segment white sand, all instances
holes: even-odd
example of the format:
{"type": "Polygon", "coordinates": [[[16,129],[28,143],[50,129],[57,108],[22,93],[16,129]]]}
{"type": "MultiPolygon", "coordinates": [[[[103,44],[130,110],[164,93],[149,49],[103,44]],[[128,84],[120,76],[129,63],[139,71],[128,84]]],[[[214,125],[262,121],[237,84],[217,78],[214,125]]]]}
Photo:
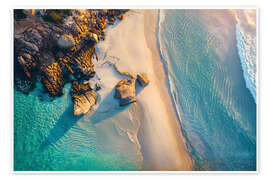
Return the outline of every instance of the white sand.
{"type": "MultiPolygon", "coordinates": [[[[137,107],[141,110],[140,129],[138,133],[138,138],[140,146],[140,150],[144,158],[142,170],[189,170],[192,168],[191,161],[185,149],[176,116],[171,101],[166,84],[166,80],[156,45],[155,32],[155,28],[157,20],[157,11],[153,10],[132,10],[127,13],[125,19],[113,26],[109,26],[106,30],[106,40],[98,44],[99,58],[99,63],[102,63],[104,55],[106,60],[111,60],[117,63],[118,68],[122,71],[127,71],[135,75],[138,73],[145,73],[150,80],[150,84],[139,92],[137,96],[137,107]]],[[[119,79],[125,77],[111,72],[107,69],[108,72],[102,72],[101,78],[107,86],[107,92],[103,91],[103,97],[113,89],[119,79]]],[[[104,106],[110,108],[110,105],[104,106]]],[[[113,106],[116,104],[110,104],[113,106]]]]}

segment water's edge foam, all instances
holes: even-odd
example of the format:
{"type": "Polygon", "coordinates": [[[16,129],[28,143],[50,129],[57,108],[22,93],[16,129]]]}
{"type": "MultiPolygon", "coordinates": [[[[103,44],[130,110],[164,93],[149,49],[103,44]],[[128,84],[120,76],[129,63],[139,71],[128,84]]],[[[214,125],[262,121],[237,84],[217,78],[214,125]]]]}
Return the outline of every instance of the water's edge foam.
{"type": "Polygon", "coordinates": [[[255,102],[256,104],[256,40],[253,38],[244,33],[241,29],[237,23],[236,26],[236,34],[237,46],[238,54],[240,58],[243,74],[245,80],[246,86],[249,90],[250,91],[255,102]]]}
{"type": "MultiPolygon", "coordinates": [[[[164,21],[165,17],[164,18],[165,15],[162,9],[159,9],[158,12],[158,23],[156,31],[157,45],[160,56],[160,58],[163,64],[166,77],[167,81],[167,84],[169,88],[171,98],[173,102],[174,109],[176,113],[178,122],[180,127],[179,127],[181,132],[183,136],[183,142],[186,148],[187,153],[189,154],[190,158],[194,157],[194,152],[193,154],[194,148],[192,148],[191,144],[188,139],[186,131],[184,130],[183,123],[183,119],[181,113],[181,108],[179,103],[178,102],[178,94],[175,87],[172,77],[174,76],[169,59],[168,61],[164,52],[163,52],[161,40],[160,41],[161,35],[161,30],[162,22],[164,21]]],[[[196,169],[196,163],[195,163],[192,158],[192,168],[195,169],[196,169]]]]}

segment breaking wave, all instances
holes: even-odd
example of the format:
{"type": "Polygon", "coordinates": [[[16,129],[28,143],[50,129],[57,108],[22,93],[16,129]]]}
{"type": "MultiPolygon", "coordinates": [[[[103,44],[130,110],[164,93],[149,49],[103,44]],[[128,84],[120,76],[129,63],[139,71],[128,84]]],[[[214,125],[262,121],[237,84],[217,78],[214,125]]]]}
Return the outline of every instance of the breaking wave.
{"type": "Polygon", "coordinates": [[[256,36],[254,35],[245,33],[237,23],[236,28],[236,36],[238,53],[240,58],[243,71],[243,73],[247,88],[249,89],[254,99],[254,100],[256,104],[256,70],[257,72],[256,63],[256,36]]]}

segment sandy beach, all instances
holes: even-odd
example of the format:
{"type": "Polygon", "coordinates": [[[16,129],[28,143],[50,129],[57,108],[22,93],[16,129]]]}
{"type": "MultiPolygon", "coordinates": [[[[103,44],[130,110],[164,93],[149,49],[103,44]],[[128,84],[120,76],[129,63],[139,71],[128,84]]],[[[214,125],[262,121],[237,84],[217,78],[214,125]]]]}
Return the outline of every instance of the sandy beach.
{"type": "MultiPolygon", "coordinates": [[[[138,73],[145,73],[150,80],[150,84],[142,90],[137,91],[137,106],[140,111],[140,127],[137,136],[143,158],[142,170],[192,170],[192,163],[186,151],[182,136],[166,82],[166,78],[157,47],[156,38],[156,30],[158,10],[131,10],[126,15],[125,19],[121,21],[114,26],[107,29],[106,40],[98,45],[99,51],[105,53],[103,60],[107,59],[114,60],[120,70],[129,72],[135,75],[138,73]]],[[[109,79],[104,81],[111,81],[109,79]]],[[[115,79],[115,77],[110,78],[115,79]]]]}

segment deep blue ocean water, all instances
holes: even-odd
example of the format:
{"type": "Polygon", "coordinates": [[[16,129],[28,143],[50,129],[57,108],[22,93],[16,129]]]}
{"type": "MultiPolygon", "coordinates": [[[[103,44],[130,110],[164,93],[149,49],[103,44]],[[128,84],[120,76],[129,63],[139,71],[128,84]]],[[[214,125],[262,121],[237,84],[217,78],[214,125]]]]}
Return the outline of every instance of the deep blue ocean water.
{"type": "MultiPolygon", "coordinates": [[[[252,96],[251,92],[246,86],[242,67],[239,55],[225,56],[217,52],[225,46],[225,42],[222,36],[222,31],[215,33],[213,29],[208,28],[208,26],[222,23],[217,20],[214,13],[200,10],[160,10],[159,15],[159,27],[158,32],[160,52],[167,71],[172,96],[174,100],[182,130],[189,153],[194,162],[194,169],[201,170],[256,170],[256,104],[252,96]]],[[[237,52],[237,44],[235,43],[233,48],[237,52]]],[[[235,40],[236,33],[230,35],[235,40]]]]}

